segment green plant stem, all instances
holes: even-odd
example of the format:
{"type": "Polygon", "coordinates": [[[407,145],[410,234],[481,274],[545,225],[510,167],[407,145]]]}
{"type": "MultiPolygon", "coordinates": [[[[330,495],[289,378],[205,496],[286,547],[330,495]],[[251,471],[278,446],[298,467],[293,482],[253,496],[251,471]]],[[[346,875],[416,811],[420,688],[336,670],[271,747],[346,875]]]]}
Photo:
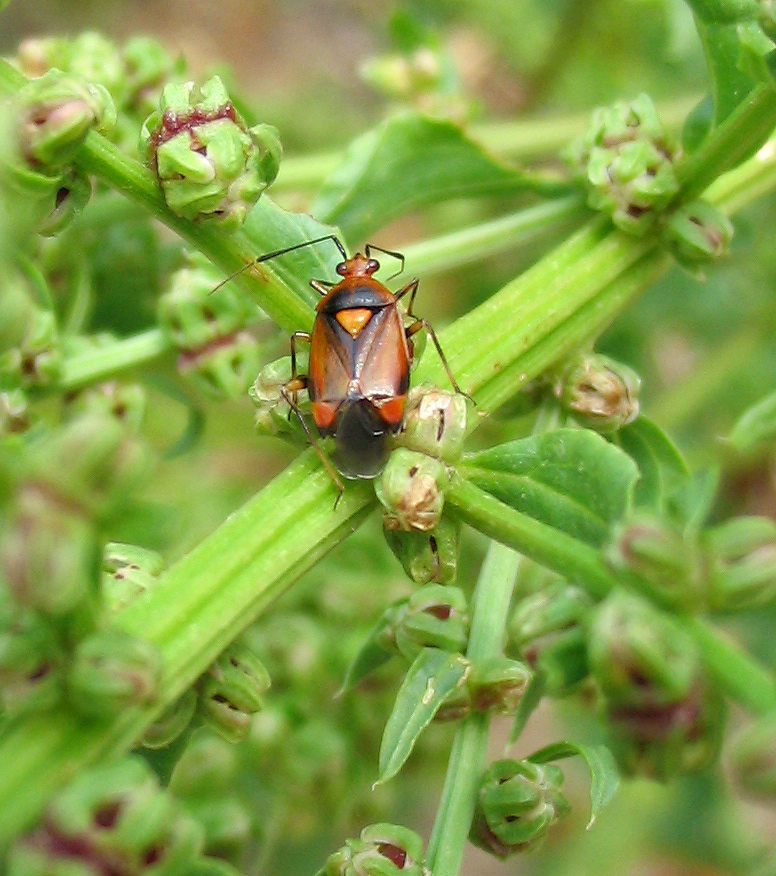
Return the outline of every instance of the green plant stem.
{"type": "Polygon", "coordinates": [[[104,379],[120,371],[142,365],[162,355],[171,349],[170,343],[160,329],[154,328],[124,339],[114,340],[65,357],[59,387],[65,390],[76,389],[104,379]]]}
{"type": "MultiPolygon", "coordinates": [[[[485,766],[488,732],[490,720],[488,715],[475,713],[465,719],[457,731],[448,765],[447,773],[427,851],[426,862],[434,876],[455,876],[459,872],[476,802],[477,791],[485,766]]],[[[475,664],[501,655],[508,612],[520,559],[519,554],[499,543],[491,542],[475,588],[472,603],[472,619],[467,656],[475,664]]]]}
{"type": "MultiPolygon", "coordinates": [[[[465,480],[466,467],[462,465],[446,494],[446,506],[464,521],[493,538],[514,548],[533,560],[581,584],[596,598],[602,598],[616,587],[626,584],[638,590],[638,581],[613,572],[603,560],[599,551],[580,541],[513,509],[486,492],[465,480]]],[[[686,625],[698,644],[704,664],[727,694],[758,714],[765,714],[776,708],[776,678],[729,640],[723,637],[700,619],[692,617],[677,618],[686,625]]]]}

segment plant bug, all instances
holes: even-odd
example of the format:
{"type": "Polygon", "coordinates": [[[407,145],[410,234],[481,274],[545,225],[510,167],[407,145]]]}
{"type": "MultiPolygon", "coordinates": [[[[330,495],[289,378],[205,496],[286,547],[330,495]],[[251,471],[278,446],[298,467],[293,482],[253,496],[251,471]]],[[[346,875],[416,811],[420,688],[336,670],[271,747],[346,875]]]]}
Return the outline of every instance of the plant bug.
{"type": "Polygon", "coordinates": [[[261,255],[254,263],[261,263],[301,248],[331,240],[344,258],[336,268],[339,281],[311,280],[310,284],[321,296],[311,332],[297,331],[290,337],[292,376],[281,389],[282,395],[297,416],[341,494],[344,488],[337,472],[314,438],[297,404],[297,393],[306,389],[310,399],[313,419],[321,436],[334,438],[333,462],[345,479],[370,479],[379,475],[385,465],[389,451],[388,436],[401,429],[409,385],[409,374],[413,356],[413,336],[424,327],[433,342],[455,392],[462,392],[452,374],[433,328],[423,319],[413,315],[413,306],[419,283],[417,277],[394,293],[372,276],[381,267],[371,253],[376,250],[399,260],[403,271],[404,255],[371,245],[349,259],[342,243],[336,235],[328,235],[261,255]],[[297,373],[297,345],[301,342],[310,343],[308,375],[297,373]],[[407,295],[409,299],[406,315],[412,319],[407,326],[398,302],[407,295]]]}

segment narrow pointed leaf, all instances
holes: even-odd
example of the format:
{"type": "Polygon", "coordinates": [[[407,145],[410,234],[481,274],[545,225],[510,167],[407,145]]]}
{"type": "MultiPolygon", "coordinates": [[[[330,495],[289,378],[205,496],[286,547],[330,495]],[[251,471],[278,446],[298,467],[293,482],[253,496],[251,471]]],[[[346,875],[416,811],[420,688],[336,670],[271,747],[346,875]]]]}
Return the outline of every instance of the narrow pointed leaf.
{"type": "Polygon", "coordinates": [[[607,539],[611,524],[621,518],[629,506],[639,473],[635,462],[624,452],[590,430],[578,429],[562,429],[503,444],[468,457],[459,470],[464,477],[512,507],[589,544],[599,547],[607,539]]]}
{"type": "Polygon", "coordinates": [[[463,684],[469,672],[469,664],[463,656],[431,648],[424,648],[415,659],[403,682],[383,734],[379,756],[379,773],[378,782],[384,782],[396,775],[409,756],[419,735],[430,722],[448,695],[463,684]]]}
{"type": "Polygon", "coordinates": [[[424,205],[463,196],[502,195],[506,193],[540,189],[549,194],[569,190],[565,183],[539,180],[489,153],[453,122],[434,118],[412,111],[394,117],[355,140],[348,149],[341,164],[326,180],[312,208],[312,214],[323,222],[336,223],[349,240],[362,241],[400,215],[424,205]]]}
{"type": "Polygon", "coordinates": [[[591,815],[587,827],[591,827],[599,813],[612,799],[619,785],[619,775],[614,758],[608,748],[602,745],[587,745],[570,742],[559,742],[548,746],[529,756],[528,760],[537,763],[547,763],[579,755],[583,758],[590,772],[591,780],[590,787],[591,815]]]}
{"type": "Polygon", "coordinates": [[[509,737],[509,745],[513,744],[520,736],[528,720],[539,704],[544,694],[545,682],[542,674],[537,672],[531,678],[515,714],[509,737]]]}
{"type": "Polygon", "coordinates": [[[750,451],[762,445],[770,443],[776,440],[776,393],[772,393],[746,410],[739,418],[728,436],[728,440],[737,451],[742,452],[750,451]]]}
{"type": "Polygon", "coordinates": [[[365,639],[347,670],[346,675],[338,695],[341,695],[359,684],[362,680],[370,675],[390,660],[395,655],[380,644],[380,638],[384,631],[388,620],[384,613],[365,639]]]}
{"type": "Polygon", "coordinates": [[[634,492],[634,506],[659,508],[666,494],[677,485],[680,479],[687,476],[688,470],[677,448],[664,432],[654,422],[643,416],[639,416],[637,420],[617,433],[615,443],[623,449],[636,463],[641,474],[634,492]]]}

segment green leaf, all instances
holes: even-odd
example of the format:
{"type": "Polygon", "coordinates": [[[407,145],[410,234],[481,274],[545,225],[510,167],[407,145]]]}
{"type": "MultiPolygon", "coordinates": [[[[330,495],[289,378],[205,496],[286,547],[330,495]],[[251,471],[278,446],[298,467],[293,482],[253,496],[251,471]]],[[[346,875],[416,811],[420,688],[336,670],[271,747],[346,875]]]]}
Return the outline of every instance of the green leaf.
{"type": "Polygon", "coordinates": [[[348,149],[341,164],[324,183],[312,207],[312,214],[324,222],[337,223],[348,240],[362,241],[394,219],[415,208],[462,196],[501,195],[505,193],[539,189],[549,194],[569,191],[567,184],[536,179],[492,155],[450,121],[431,118],[417,112],[410,111],[394,117],[355,140],[348,149]]]}
{"type": "Polygon", "coordinates": [[[546,763],[574,756],[581,756],[587,765],[591,776],[590,791],[591,815],[587,826],[588,830],[593,824],[598,814],[612,799],[619,785],[619,775],[613,755],[605,745],[587,745],[570,742],[558,742],[550,745],[530,755],[527,760],[537,763],[546,763]]]}
{"type": "Polygon", "coordinates": [[[740,416],[727,438],[730,444],[740,452],[748,452],[764,444],[772,442],[776,439],[776,393],[772,393],[749,408],[740,416]]]}
{"type": "Polygon", "coordinates": [[[424,648],[415,659],[399,690],[395,704],[384,731],[379,756],[379,773],[378,782],[384,782],[396,775],[409,756],[420,733],[430,722],[448,695],[462,686],[469,672],[469,663],[462,655],[450,653],[432,648],[424,648]]]}
{"type": "Polygon", "coordinates": [[[544,694],[545,686],[545,681],[542,673],[535,673],[531,678],[515,714],[509,737],[509,744],[513,744],[518,739],[531,715],[538,706],[544,694]]]}
{"type": "Polygon", "coordinates": [[[660,508],[667,492],[676,486],[680,480],[688,475],[687,467],[678,449],[663,431],[652,421],[642,415],[634,422],[616,433],[615,442],[636,462],[641,476],[634,490],[634,506],[660,508]]]}
{"type": "MultiPolygon", "coordinates": [[[[339,235],[338,228],[320,223],[305,213],[297,213],[284,210],[264,194],[247,218],[242,229],[249,240],[257,241],[256,257],[303,242],[317,239],[329,235],[339,235]]],[[[336,267],[342,260],[342,256],[333,241],[323,241],[279,256],[271,260],[272,270],[286,282],[305,302],[315,307],[321,297],[309,285],[310,279],[337,280],[336,267]]],[[[309,326],[299,326],[303,330],[309,326]]]]}
{"type": "Polygon", "coordinates": [[[517,510],[594,546],[601,546],[608,537],[611,524],[621,518],[629,506],[638,474],[636,463],[620,450],[589,429],[560,429],[504,444],[469,456],[459,470],[465,478],[517,510]]]}
{"type": "Polygon", "coordinates": [[[705,522],[711,511],[719,483],[720,473],[716,467],[696,472],[681,483],[667,498],[667,511],[688,530],[698,529],[705,522]]]}
{"type": "Polygon", "coordinates": [[[342,686],[337,694],[341,695],[354,687],[390,660],[395,655],[380,644],[380,639],[384,632],[389,621],[386,615],[391,612],[395,613],[396,609],[392,606],[381,617],[371,630],[359,649],[348,668],[342,686]]]}

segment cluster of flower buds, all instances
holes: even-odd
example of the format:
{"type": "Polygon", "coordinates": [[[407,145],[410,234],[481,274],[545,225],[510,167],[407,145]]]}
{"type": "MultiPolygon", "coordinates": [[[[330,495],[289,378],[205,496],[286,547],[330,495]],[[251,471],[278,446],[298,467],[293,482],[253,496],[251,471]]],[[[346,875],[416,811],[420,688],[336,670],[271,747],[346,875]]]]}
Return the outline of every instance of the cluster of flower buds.
{"type": "Polygon", "coordinates": [[[399,445],[390,456],[383,472],[375,483],[376,494],[384,509],[384,526],[388,543],[412,579],[418,583],[447,583],[454,580],[457,568],[459,526],[443,516],[444,493],[449,481],[449,466],[455,465],[462,456],[467,423],[467,402],[464,396],[424,386],[412,388],[408,398],[402,430],[397,439],[399,445]]]}
{"type": "Polygon", "coordinates": [[[324,866],[316,876],[396,876],[400,873],[410,876],[429,876],[429,872],[424,863],[422,840],[416,833],[402,826],[384,823],[379,823],[364,827],[358,839],[348,839],[341,849],[329,856],[324,866]]]}
{"type": "Polygon", "coordinates": [[[124,46],[119,46],[103,35],[95,32],[84,32],[70,39],[55,37],[28,39],[21,43],[16,60],[21,71],[30,78],[42,76],[53,68],[97,84],[108,90],[115,103],[118,117],[116,128],[108,134],[124,147],[135,150],[137,143],[137,131],[142,121],[157,107],[162,86],[169,78],[183,74],[182,60],[172,58],[159,42],[147,37],[130,38],[124,46]]]}
{"type": "MultiPolygon", "coordinates": [[[[163,873],[167,876],[187,876],[210,862],[203,854],[203,831],[199,824],[184,812],[171,794],[161,788],[153,771],[141,758],[129,757],[119,762],[84,772],[51,800],[41,827],[15,841],[9,852],[7,866],[8,876],[46,876],[53,873],[74,876],[96,876],[107,873],[119,873],[136,876],[147,873],[163,873]]],[[[202,872],[217,872],[223,876],[237,876],[237,872],[224,863],[216,870],[202,872]]]]}
{"type": "Polygon", "coordinates": [[[537,592],[529,594],[518,601],[509,624],[509,638],[523,659],[542,677],[545,691],[552,696],[561,696],[571,691],[588,676],[586,623],[592,607],[592,600],[583,589],[559,580],[550,583],[537,592]]]}
{"type": "Polygon", "coordinates": [[[178,362],[178,369],[202,391],[215,398],[237,398],[243,396],[259,369],[262,348],[251,328],[261,320],[262,316],[256,305],[232,284],[226,284],[212,293],[222,277],[203,256],[197,254],[190,257],[190,264],[173,275],[169,290],[159,299],[158,316],[160,328],[180,352],[178,362]]]}
{"type": "Polygon", "coordinates": [[[193,82],[166,85],[163,90],[159,108],[146,119],[141,132],[142,149],[147,163],[157,175],[168,206],[173,213],[187,219],[216,221],[230,231],[239,227],[262,193],[277,175],[282,151],[277,130],[266,123],[248,127],[233,105],[220,78],[215,76],[200,87],[193,82]]]}
{"type": "Polygon", "coordinates": [[[661,122],[650,98],[643,94],[630,102],[617,102],[613,106],[599,108],[594,112],[587,131],[569,146],[565,156],[577,180],[586,188],[589,207],[609,214],[615,225],[628,234],[643,235],[653,226],[660,213],[680,190],[673,162],[677,147],[661,122]]]}
{"type": "Polygon", "coordinates": [[[734,518],[720,525],[700,531],[694,528],[683,528],[671,521],[648,512],[637,512],[617,527],[607,553],[608,560],[617,569],[635,575],[644,592],[662,604],[683,609],[709,609],[717,611],[735,611],[772,603],[776,597],[776,524],[769,518],[753,516],[734,518]]]}
{"type": "Polygon", "coordinates": [[[605,356],[598,354],[584,354],[569,362],[553,383],[553,391],[563,408],[580,424],[605,434],[612,433],[634,421],[639,413],[638,396],[641,384],[639,376],[630,368],[605,356]]]}
{"type": "Polygon", "coordinates": [[[472,843],[502,859],[514,853],[532,850],[541,844],[552,825],[568,814],[570,807],[561,790],[563,775],[560,769],[552,764],[538,764],[531,761],[505,759],[494,762],[486,772],[481,781],[470,836],[472,843]]]}
{"type": "Polygon", "coordinates": [[[722,211],[707,201],[700,199],[682,205],[664,217],[660,231],[661,240],[680,264],[697,273],[704,263],[717,259],[726,254],[733,236],[733,225],[722,211]]]}
{"type": "Polygon", "coordinates": [[[697,647],[690,634],[671,616],[654,607],[636,595],[616,590],[598,606],[591,620],[588,650],[590,670],[600,692],[616,758],[624,772],[664,779],[703,767],[717,756],[721,739],[725,711],[721,696],[705,682],[697,647]]]}

